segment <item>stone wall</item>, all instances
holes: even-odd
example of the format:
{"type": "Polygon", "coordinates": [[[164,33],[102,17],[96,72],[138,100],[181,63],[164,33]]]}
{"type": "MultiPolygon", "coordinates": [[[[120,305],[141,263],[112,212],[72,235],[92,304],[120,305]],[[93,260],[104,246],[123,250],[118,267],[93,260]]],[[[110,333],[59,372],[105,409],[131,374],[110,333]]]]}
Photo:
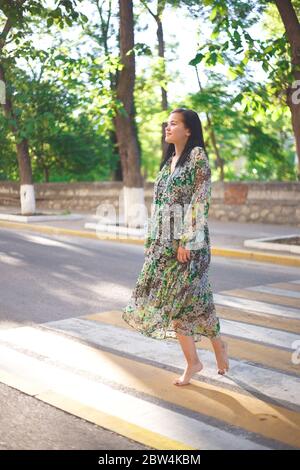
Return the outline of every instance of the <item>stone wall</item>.
{"type": "MultiPolygon", "coordinates": [[[[229,182],[223,183],[217,182],[212,184],[212,197],[209,215],[211,219],[239,221],[244,222],[261,222],[283,224],[300,225],[300,183],[276,182],[229,182]]],[[[112,204],[118,209],[119,199],[122,195],[122,182],[108,182],[88,183],[49,183],[35,184],[36,201],[38,210],[57,210],[61,211],[68,210],[74,212],[95,212],[99,204],[107,203],[112,204]]],[[[19,207],[19,184],[10,182],[0,182],[0,205],[19,207]]],[[[153,187],[153,183],[145,183],[145,199],[149,214],[151,208],[153,187]]]]}
{"type": "Polygon", "coordinates": [[[244,222],[260,222],[280,224],[300,225],[300,183],[280,182],[233,182],[219,183],[213,183],[212,194],[212,200],[209,213],[211,218],[227,221],[228,220],[244,222]]]}

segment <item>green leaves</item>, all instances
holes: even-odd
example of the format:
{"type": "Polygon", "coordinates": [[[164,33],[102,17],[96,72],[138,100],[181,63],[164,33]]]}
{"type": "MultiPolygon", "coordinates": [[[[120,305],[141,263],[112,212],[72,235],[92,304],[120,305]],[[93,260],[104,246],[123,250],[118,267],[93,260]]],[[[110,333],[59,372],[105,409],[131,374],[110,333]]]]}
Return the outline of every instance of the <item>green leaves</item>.
{"type": "Polygon", "coordinates": [[[200,52],[198,52],[194,59],[192,59],[189,63],[189,65],[195,66],[200,63],[201,63],[204,58],[205,58],[205,54],[204,54],[200,52]]]}
{"type": "Polygon", "coordinates": [[[54,21],[54,18],[53,17],[49,17],[48,19],[47,17],[47,27],[49,28],[53,25],[54,21]]]}
{"type": "Polygon", "coordinates": [[[137,56],[152,56],[152,52],[150,47],[147,44],[143,43],[136,43],[134,49],[135,52],[137,56]]]}

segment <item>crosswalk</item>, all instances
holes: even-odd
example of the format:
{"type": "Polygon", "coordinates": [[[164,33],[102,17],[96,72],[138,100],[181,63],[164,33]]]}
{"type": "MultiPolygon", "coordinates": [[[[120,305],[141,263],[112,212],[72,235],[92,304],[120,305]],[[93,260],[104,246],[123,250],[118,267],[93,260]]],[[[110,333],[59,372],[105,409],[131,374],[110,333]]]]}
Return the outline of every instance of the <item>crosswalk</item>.
{"type": "Polygon", "coordinates": [[[188,387],[173,386],[173,379],[183,372],[185,363],[178,341],[171,339],[162,341],[146,337],[133,329],[122,320],[121,311],[110,311],[38,325],[28,325],[0,330],[0,381],[23,391],[55,406],[155,449],[279,449],[300,448],[300,280],[223,291],[213,295],[223,335],[228,344],[231,371],[225,376],[218,375],[210,341],[205,338],[197,344],[204,369],[194,377],[188,387]]]}

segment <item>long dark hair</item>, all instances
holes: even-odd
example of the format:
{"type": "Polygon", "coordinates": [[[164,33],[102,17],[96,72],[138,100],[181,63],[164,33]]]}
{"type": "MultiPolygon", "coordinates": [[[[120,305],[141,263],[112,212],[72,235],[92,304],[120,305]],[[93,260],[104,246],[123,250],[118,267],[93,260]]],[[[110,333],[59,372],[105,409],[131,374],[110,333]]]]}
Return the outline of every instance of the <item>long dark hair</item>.
{"type": "MultiPolygon", "coordinates": [[[[170,113],[181,113],[183,117],[183,122],[186,128],[187,128],[191,131],[191,135],[190,135],[182,152],[176,164],[176,167],[183,164],[189,156],[190,152],[195,146],[199,146],[203,148],[206,152],[203,135],[202,127],[200,119],[198,115],[195,111],[189,109],[183,108],[177,108],[170,113]]],[[[175,144],[170,143],[167,148],[166,155],[160,166],[160,171],[166,163],[171,157],[175,151],[175,144]]]]}

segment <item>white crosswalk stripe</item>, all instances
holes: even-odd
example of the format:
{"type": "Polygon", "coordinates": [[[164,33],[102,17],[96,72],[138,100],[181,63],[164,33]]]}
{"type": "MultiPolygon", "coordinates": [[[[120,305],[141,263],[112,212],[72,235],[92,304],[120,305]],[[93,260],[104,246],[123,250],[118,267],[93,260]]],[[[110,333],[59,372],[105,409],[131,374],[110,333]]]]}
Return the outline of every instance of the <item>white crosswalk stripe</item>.
{"type": "MultiPolygon", "coordinates": [[[[235,297],[231,295],[214,294],[214,299],[216,303],[221,305],[238,308],[242,310],[252,311],[257,312],[280,316],[282,317],[300,319],[300,309],[289,307],[281,306],[265,302],[250,300],[252,299],[244,299],[239,297],[235,297]]],[[[276,302],[275,298],[273,302],[276,302]]]]}
{"type": "Polygon", "coordinates": [[[259,292],[273,294],[279,296],[284,296],[286,297],[299,299],[299,309],[300,307],[300,292],[298,292],[290,290],[285,290],[283,289],[266,286],[256,286],[254,287],[248,287],[247,290],[250,290],[255,292],[259,292]]]}
{"type": "Polygon", "coordinates": [[[260,326],[238,322],[222,319],[221,322],[221,326],[223,333],[229,335],[252,340],[262,342],[268,344],[293,350],[293,343],[299,339],[300,339],[299,335],[291,333],[284,332],[260,326]]]}
{"type": "MultiPolygon", "coordinates": [[[[0,380],[40,399],[99,424],[134,439],[157,448],[223,449],[245,449],[300,448],[300,366],[292,363],[300,335],[255,323],[255,316],[251,323],[221,318],[221,329],[232,348],[232,354],[229,347],[230,371],[225,377],[217,375],[214,353],[199,343],[199,355],[205,367],[187,387],[173,387],[172,377],[184,368],[185,362],[178,342],[173,340],[162,341],[147,337],[134,330],[122,321],[120,312],[104,312],[95,315],[50,322],[43,325],[34,325],[0,329],[0,380]],[[249,351],[255,359],[245,359],[249,351]],[[256,354],[256,349],[263,352],[256,354]]],[[[235,296],[229,293],[214,294],[215,304],[245,312],[253,312],[300,321],[300,309],[280,306],[276,302],[276,296],[281,295],[288,298],[298,298],[297,292],[288,289],[289,282],[285,290],[271,285],[245,288],[245,298],[235,296]],[[269,294],[275,298],[270,303],[246,298],[247,290],[269,294]]]]}
{"type": "MultiPolygon", "coordinates": [[[[77,318],[48,323],[47,326],[74,334],[78,337],[83,337],[81,333],[84,326],[84,338],[91,342],[103,347],[108,347],[119,352],[131,354],[137,357],[158,362],[163,366],[174,366],[180,368],[184,368],[184,361],[180,352],[177,342],[169,341],[164,341],[159,344],[159,356],[157,353],[157,340],[145,337],[136,332],[98,322],[94,322],[77,318]]],[[[252,365],[244,361],[231,360],[230,365],[230,375],[221,377],[216,374],[216,368],[214,355],[211,351],[201,350],[200,355],[205,367],[201,372],[201,376],[217,381],[222,384],[228,384],[235,385],[241,389],[237,384],[238,382],[251,384],[251,390],[263,395],[271,397],[279,401],[286,401],[298,405],[300,409],[299,378],[290,376],[280,372],[252,365]]],[[[26,346],[26,342],[22,344],[26,346]]]]}

